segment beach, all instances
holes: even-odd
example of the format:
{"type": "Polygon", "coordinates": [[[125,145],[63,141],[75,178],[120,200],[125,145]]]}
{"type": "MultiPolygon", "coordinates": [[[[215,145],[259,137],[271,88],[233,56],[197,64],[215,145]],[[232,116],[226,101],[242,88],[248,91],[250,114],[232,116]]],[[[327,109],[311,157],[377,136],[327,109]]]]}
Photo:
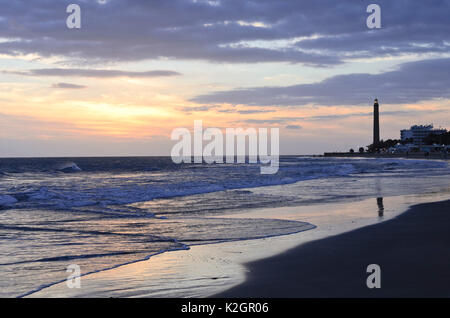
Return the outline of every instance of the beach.
{"type": "MultiPolygon", "coordinates": [[[[82,277],[82,288],[70,290],[64,282],[43,289],[27,297],[149,297],[153,298],[168,297],[237,297],[241,294],[234,294],[234,290],[246,285],[253,280],[253,269],[252,265],[268,259],[277,258],[299,247],[303,246],[345,233],[374,224],[383,224],[399,215],[411,206],[421,202],[433,202],[448,198],[448,193],[435,194],[387,197],[383,199],[382,214],[380,214],[379,200],[372,198],[355,202],[330,203],[311,206],[270,208],[246,211],[241,214],[234,214],[232,218],[246,220],[251,215],[256,218],[265,218],[275,214],[280,218],[287,220],[301,219],[316,224],[316,228],[294,234],[250,240],[191,246],[190,250],[183,250],[165,253],[154,256],[150,259],[87,275],[82,277]],[[328,217],[332,210],[333,218],[328,217]]],[[[270,275],[258,274],[254,279],[281,289],[289,287],[289,282],[281,279],[275,285],[270,275]]],[[[285,269],[280,264],[276,264],[269,270],[284,273],[285,269]]],[[[254,291],[248,290],[252,297],[258,297],[258,288],[254,291]]],[[[313,273],[316,278],[325,277],[318,271],[313,273]]],[[[360,275],[365,283],[365,268],[360,275]]]]}
{"type": "Polygon", "coordinates": [[[275,175],[261,175],[258,168],[250,165],[205,165],[200,168],[194,165],[175,166],[168,157],[94,158],[67,158],[3,159],[0,183],[6,195],[0,215],[0,235],[7,237],[0,249],[0,268],[4,274],[0,276],[0,297],[206,297],[221,293],[246,281],[248,272],[245,264],[279,255],[297,246],[386,221],[399,215],[413,205],[449,199],[450,180],[447,161],[370,158],[320,158],[287,156],[281,158],[279,172],[275,175]],[[80,269],[82,288],[68,288],[66,282],[68,275],[67,268],[75,266],[80,269]]]}
{"type": "Polygon", "coordinates": [[[369,226],[339,235],[303,244],[284,253],[270,258],[246,264],[248,270],[245,282],[225,292],[215,295],[215,297],[382,297],[450,297],[450,255],[448,248],[450,241],[450,200],[413,206],[406,213],[385,222],[369,226]],[[381,270],[381,288],[369,289],[366,284],[366,269],[369,264],[378,264],[381,270]]]}
{"type": "Polygon", "coordinates": [[[341,1],[250,0],[122,1],[104,0],[71,2],[36,0],[32,1],[4,1],[0,15],[0,211],[0,298],[158,298],[145,304],[150,311],[185,313],[256,312],[279,313],[271,298],[288,298],[295,312],[304,312],[301,298],[404,297],[450,297],[450,104],[450,1],[341,1]],[[240,297],[269,297],[259,304],[240,297]]]}

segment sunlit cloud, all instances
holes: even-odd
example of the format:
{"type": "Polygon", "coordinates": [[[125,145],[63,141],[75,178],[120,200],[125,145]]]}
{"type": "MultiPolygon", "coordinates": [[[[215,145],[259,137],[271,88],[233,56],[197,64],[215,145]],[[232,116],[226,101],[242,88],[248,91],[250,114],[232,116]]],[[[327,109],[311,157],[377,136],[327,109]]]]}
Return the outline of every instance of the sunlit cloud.
{"type": "Polygon", "coordinates": [[[433,6],[421,1],[407,0],[402,2],[378,0],[383,12],[383,29],[369,31],[365,26],[367,2],[325,0],[311,1],[192,1],[176,0],[168,2],[132,1],[83,1],[83,28],[74,32],[65,27],[65,3],[37,0],[25,7],[21,1],[5,2],[0,13],[0,127],[2,147],[25,153],[29,147],[35,151],[42,145],[48,153],[65,155],[64,151],[82,155],[95,155],[97,149],[112,155],[116,144],[125,153],[169,155],[171,130],[178,127],[192,129],[193,121],[201,119],[207,127],[280,127],[282,153],[307,153],[367,145],[370,141],[373,98],[378,97],[381,104],[381,138],[397,138],[400,130],[413,124],[430,123],[449,127],[450,119],[450,78],[447,71],[450,67],[450,27],[447,21],[450,3],[444,0],[433,6]],[[116,20],[118,11],[121,17],[120,22],[116,20]]]}

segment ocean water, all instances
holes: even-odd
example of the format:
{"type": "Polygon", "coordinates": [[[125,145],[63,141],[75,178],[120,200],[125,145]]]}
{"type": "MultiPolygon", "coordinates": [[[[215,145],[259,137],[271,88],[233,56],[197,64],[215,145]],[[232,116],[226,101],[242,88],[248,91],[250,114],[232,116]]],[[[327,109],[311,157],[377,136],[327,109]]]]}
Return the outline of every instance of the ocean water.
{"type": "Polygon", "coordinates": [[[65,280],[69,274],[65,271],[70,263],[79,265],[83,274],[101,271],[145,259],[157,254],[175,250],[187,250],[194,245],[253,239],[296,233],[313,229],[314,225],[305,222],[267,218],[233,218],[233,214],[241,211],[267,207],[310,205],[327,202],[342,202],[374,197],[440,192],[450,189],[450,171],[447,162],[426,160],[342,158],[322,158],[287,156],[280,158],[280,171],[273,175],[261,175],[258,165],[238,164],[224,164],[208,165],[188,164],[176,165],[167,157],[81,158],[58,158],[0,159],[0,297],[20,297],[65,280]]]}

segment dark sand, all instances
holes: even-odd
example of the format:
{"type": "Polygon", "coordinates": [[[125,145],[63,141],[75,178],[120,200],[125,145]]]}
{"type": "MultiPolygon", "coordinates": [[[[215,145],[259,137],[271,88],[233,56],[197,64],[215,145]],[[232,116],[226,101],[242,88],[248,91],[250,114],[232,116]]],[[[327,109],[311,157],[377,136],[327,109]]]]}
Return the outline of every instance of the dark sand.
{"type": "Polygon", "coordinates": [[[424,297],[450,297],[450,201],[415,205],[406,212],[394,219],[339,235],[301,245],[280,255],[247,264],[249,272],[245,282],[214,297],[424,297]],[[381,289],[368,289],[366,285],[367,274],[366,269],[369,264],[378,264],[381,268],[381,289]]]}

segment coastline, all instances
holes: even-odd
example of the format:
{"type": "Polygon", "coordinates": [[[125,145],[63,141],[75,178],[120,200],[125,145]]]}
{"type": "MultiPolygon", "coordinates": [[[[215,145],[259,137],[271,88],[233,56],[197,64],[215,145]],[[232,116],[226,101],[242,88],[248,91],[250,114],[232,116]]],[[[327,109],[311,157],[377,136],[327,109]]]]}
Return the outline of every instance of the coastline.
{"type": "Polygon", "coordinates": [[[395,159],[412,159],[435,160],[450,160],[450,155],[443,154],[439,153],[430,153],[428,156],[423,153],[419,153],[401,154],[377,153],[362,153],[332,152],[328,152],[321,155],[314,155],[313,157],[339,158],[372,158],[395,159]]]}
{"type": "Polygon", "coordinates": [[[68,289],[65,283],[56,284],[26,297],[165,297],[209,297],[223,293],[246,282],[247,271],[246,264],[280,255],[303,244],[347,232],[372,224],[376,224],[393,218],[419,202],[428,202],[448,198],[448,193],[436,193],[429,195],[414,195],[390,197],[384,198],[384,215],[380,217],[376,198],[369,198],[361,201],[323,204],[319,205],[261,209],[257,211],[245,211],[240,215],[232,216],[246,218],[250,214],[254,217],[267,217],[275,214],[283,219],[301,219],[317,225],[318,228],[296,234],[244,241],[227,242],[216,244],[191,246],[190,250],[164,253],[139,262],[96,273],[83,276],[81,289],[68,289]],[[325,217],[332,208],[336,217],[332,223],[325,217]]]}
{"type": "Polygon", "coordinates": [[[447,250],[450,243],[450,200],[437,202],[419,204],[411,207],[404,213],[390,220],[377,224],[371,225],[338,235],[303,244],[276,256],[245,264],[248,271],[245,282],[224,292],[213,296],[230,298],[241,297],[287,297],[291,298],[304,297],[450,297],[450,255],[447,250]],[[381,289],[369,289],[366,285],[367,274],[366,269],[369,264],[378,264],[381,269],[381,289]]]}

